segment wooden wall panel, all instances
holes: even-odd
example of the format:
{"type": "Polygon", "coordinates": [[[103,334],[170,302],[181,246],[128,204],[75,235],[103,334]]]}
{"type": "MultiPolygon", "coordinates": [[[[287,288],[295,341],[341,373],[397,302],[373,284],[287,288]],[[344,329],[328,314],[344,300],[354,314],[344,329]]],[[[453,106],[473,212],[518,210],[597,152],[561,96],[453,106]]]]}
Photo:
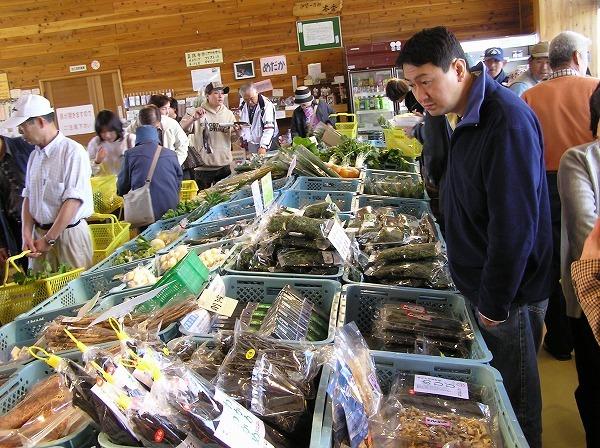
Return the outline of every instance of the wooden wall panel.
{"type": "MultiPolygon", "coordinates": [[[[102,70],[120,69],[124,91],[129,92],[173,89],[178,96],[191,95],[190,69],[185,66],[184,52],[222,47],[224,59],[221,69],[224,81],[235,88],[242,82],[233,80],[233,62],[253,59],[260,80],[259,57],[286,54],[288,62],[288,74],[271,77],[273,84],[291,94],[291,76],[296,74],[301,82],[309,63],[321,62],[325,73],[344,73],[343,50],[299,53],[297,44],[292,0],[1,0],[0,5],[0,71],[7,71],[12,88],[36,88],[39,79],[69,76],[68,66],[100,61],[102,70]]],[[[342,15],[342,32],[345,45],[391,40],[403,40],[424,27],[443,25],[450,27],[462,40],[533,32],[532,0],[509,0],[495,3],[479,0],[344,0],[342,15]]]]}

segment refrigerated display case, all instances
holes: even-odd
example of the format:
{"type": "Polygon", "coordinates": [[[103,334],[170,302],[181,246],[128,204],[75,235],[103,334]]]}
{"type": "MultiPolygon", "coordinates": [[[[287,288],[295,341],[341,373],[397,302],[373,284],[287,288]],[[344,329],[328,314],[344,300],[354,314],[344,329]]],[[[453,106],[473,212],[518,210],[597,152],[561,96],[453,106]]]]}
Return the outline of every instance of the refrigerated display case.
{"type": "Polygon", "coordinates": [[[348,71],[350,102],[351,109],[357,116],[359,134],[366,134],[372,137],[382,131],[381,127],[377,122],[382,115],[385,119],[390,119],[400,111],[400,105],[394,103],[385,96],[385,85],[389,79],[399,76],[399,72],[395,65],[399,46],[397,42],[384,42],[386,43],[371,44],[348,47],[345,52],[348,71]]]}

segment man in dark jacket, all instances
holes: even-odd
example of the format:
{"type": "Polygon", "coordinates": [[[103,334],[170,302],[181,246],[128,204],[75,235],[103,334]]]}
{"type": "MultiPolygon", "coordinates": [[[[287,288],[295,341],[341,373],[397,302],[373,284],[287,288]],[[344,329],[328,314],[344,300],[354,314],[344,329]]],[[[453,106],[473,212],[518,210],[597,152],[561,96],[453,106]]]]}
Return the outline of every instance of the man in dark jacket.
{"type": "MultiPolygon", "coordinates": [[[[122,168],[117,181],[117,193],[122,196],[133,190],[140,188],[144,185],[154,157],[155,151],[160,142],[156,127],[149,125],[143,125],[136,128],[136,143],[135,147],[125,152],[122,168]]],[[[179,192],[181,185],[183,173],[175,152],[166,148],[162,148],[150,185],[150,192],[155,219],[159,220],[166,211],[177,206],[179,202],[179,192]]]]}
{"type": "Polygon", "coordinates": [[[503,69],[505,62],[504,56],[503,49],[498,47],[492,47],[485,50],[484,55],[484,63],[490,75],[495,81],[504,86],[508,86],[508,76],[503,69]]]}
{"type": "MultiPolygon", "coordinates": [[[[21,137],[15,138],[0,136],[0,269],[9,256],[20,254],[22,245],[21,232],[21,214],[23,199],[21,195],[24,187],[25,175],[29,156],[35,147],[28,143],[21,137]]],[[[26,266],[27,259],[22,259],[26,266]]]]}
{"type": "Polygon", "coordinates": [[[465,55],[456,37],[445,28],[439,27],[420,31],[404,45],[398,61],[418,100],[433,117],[454,112],[460,118],[452,133],[443,188],[443,208],[450,268],[456,285],[468,299],[475,310],[483,336],[494,357],[492,363],[501,373],[511,401],[529,444],[534,448],[541,448],[541,395],[536,356],[541,340],[544,313],[548,302],[550,265],[552,250],[551,225],[540,125],[530,108],[515,95],[499,85],[485,72],[471,73],[465,60],[465,55]]]}

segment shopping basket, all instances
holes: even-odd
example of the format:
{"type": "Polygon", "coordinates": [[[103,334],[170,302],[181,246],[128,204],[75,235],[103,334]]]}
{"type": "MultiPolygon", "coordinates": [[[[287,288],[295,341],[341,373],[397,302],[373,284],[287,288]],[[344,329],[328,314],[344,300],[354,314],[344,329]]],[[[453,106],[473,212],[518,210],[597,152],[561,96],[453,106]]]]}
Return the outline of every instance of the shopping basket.
{"type": "Polygon", "coordinates": [[[91,183],[93,195],[94,209],[96,213],[110,213],[122,207],[123,203],[123,199],[117,195],[117,175],[102,175],[100,176],[95,176],[91,178],[91,183]]]}
{"type": "Polygon", "coordinates": [[[337,121],[335,125],[336,130],[341,134],[351,139],[356,139],[358,134],[358,123],[357,118],[355,114],[343,113],[339,113],[335,114],[330,114],[329,117],[335,117],[337,118],[341,116],[346,117],[346,122],[341,122],[337,121]],[[352,117],[353,121],[347,121],[352,117]]]}
{"type": "Polygon", "coordinates": [[[11,321],[20,314],[28,310],[50,296],[57,292],[70,281],[78,277],[83,272],[83,268],[75,269],[63,274],[58,274],[23,285],[19,285],[13,282],[8,282],[9,270],[10,265],[19,272],[24,273],[21,267],[19,267],[14,261],[27,255],[31,251],[26,251],[16,256],[10,257],[6,263],[3,284],[0,288],[0,323],[5,324],[11,321]]]}
{"type": "Polygon", "coordinates": [[[188,201],[194,199],[197,195],[199,189],[197,184],[195,180],[184,180],[182,182],[179,194],[180,201],[188,201]]]}
{"type": "Polygon", "coordinates": [[[129,237],[130,223],[123,222],[119,222],[116,216],[109,214],[93,214],[94,219],[108,220],[110,222],[99,224],[89,224],[93,245],[93,264],[95,265],[113,253],[119,247],[129,241],[129,237]]]}
{"type": "Polygon", "coordinates": [[[387,148],[399,148],[402,154],[408,157],[415,158],[420,156],[422,151],[422,144],[417,139],[408,137],[403,129],[384,129],[384,136],[387,148]]]}

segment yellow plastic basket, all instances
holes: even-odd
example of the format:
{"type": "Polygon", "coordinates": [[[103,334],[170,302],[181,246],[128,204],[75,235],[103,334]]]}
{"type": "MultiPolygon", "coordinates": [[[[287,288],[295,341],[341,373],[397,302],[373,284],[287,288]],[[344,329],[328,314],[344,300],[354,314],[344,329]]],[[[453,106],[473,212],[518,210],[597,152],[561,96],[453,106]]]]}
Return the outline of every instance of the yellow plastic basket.
{"type": "Polygon", "coordinates": [[[0,321],[3,325],[9,323],[17,316],[29,310],[62,289],[68,282],[80,276],[84,269],[82,268],[76,269],[63,274],[59,274],[24,285],[19,285],[13,282],[8,283],[9,269],[10,264],[19,272],[24,272],[14,261],[27,255],[30,251],[25,251],[19,255],[9,258],[6,264],[3,283],[0,287],[0,321]]]}
{"type": "Polygon", "coordinates": [[[384,129],[384,136],[387,149],[388,148],[399,148],[403,155],[408,157],[415,158],[420,156],[422,152],[422,144],[417,139],[408,137],[403,129],[384,129]]]}
{"type": "Polygon", "coordinates": [[[179,194],[180,201],[188,201],[194,199],[197,195],[199,189],[197,184],[195,180],[183,180],[181,186],[179,194]]]}
{"type": "Polygon", "coordinates": [[[109,214],[93,214],[92,219],[108,220],[111,222],[105,223],[89,224],[93,245],[93,264],[95,265],[113,253],[118,248],[130,240],[130,223],[123,222],[119,222],[116,216],[109,214]]]}
{"type": "Polygon", "coordinates": [[[347,118],[345,122],[341,122],[338,120],[336,120],[335,128],[339,133],[352,139],[356,139],[358,134],[358,123],[357,118],[355,114],[343,113],[339,113],[335,114],[330,114],[330,117],[334,117],[338,118],[342,116],[347,118]],[[348,121],[351,117],[353,121],[348,121]]]}
{"type": "Polygon", "coordinates": [[[117,175],[102,175],[100,176],[95,176],[91,178],[94,206],[94,212],[102,214],[111,213],[123,206],[123,199],[117,195],[117,175]]]}

